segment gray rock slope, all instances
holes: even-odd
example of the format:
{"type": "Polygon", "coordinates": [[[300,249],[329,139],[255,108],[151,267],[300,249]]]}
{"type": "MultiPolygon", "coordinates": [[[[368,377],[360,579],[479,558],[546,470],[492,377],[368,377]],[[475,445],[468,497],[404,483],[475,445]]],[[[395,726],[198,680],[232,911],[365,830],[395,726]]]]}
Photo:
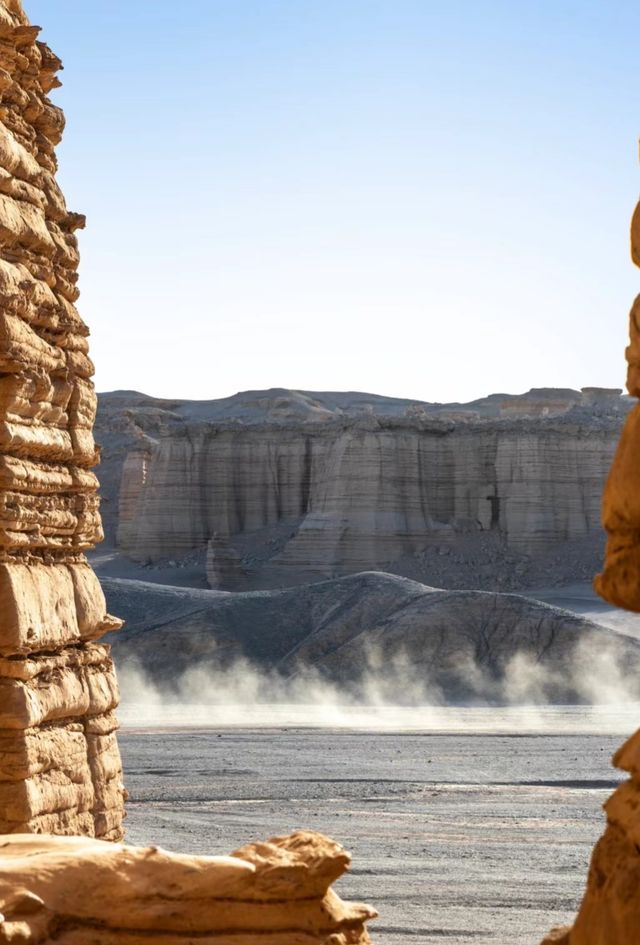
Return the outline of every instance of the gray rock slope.
{"type": "Polygon", "coordinates": [[[232,675],[246,660],[260,672],[299,683],[306,678],[327,680],[361,701],[383,699],[400,704],[427,701],[450,703],[526,703],[547,701],[561,703],[607,701],[608,682],[614,680],[619,698],[625,687],[632,698],[640,696],[640,643],[569,612],[517,595],[475,591],[440,591],[401,577],[372,572],[279,591],[262,591],[233,594],[103,578],[110,609],[126,619],[126,628],[113,638],[114,652],[121,668],[134,662],[166,693],[178,685],[182,675],[191,668],[232,675]]]}

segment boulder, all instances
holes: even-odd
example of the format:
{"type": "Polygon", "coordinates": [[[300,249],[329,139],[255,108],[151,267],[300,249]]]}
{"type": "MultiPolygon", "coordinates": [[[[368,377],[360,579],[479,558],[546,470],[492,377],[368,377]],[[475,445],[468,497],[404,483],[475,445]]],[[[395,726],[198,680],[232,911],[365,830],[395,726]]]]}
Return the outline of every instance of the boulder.
{"type": "Polygon", "coordinates": [[[228,857],[178,856],[156,847],[142,849],[83,838],[0,836],[0,942],[42,943],[54,940],[61,945],[147,945],[150,940],[161,945],[265,945],[365,945],[370,942],[365,924],[377,915],[369,906],[343,902],[330,887],[350,865],[350,857],[342,847],[319,834],[300,832],[245,846],[228,857]]]}

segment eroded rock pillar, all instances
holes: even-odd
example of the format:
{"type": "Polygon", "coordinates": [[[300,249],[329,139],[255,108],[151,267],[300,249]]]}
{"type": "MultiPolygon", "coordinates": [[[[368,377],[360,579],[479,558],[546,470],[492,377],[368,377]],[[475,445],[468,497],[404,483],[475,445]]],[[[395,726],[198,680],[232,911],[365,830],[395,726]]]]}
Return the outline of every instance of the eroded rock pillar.
{"type": "MultiPolygon", "coordinates": [[[[615,766],[629,773],[630,778],[619,787],[604,805],[607,820],[605,832],[595,847],[590,866],[585,896],[573,928],[555,929],[544,941],[543,945],[634,945],[640,942],[640,730],[629,739],[615,755],[613,761],[615,766]]],[[[628,416],[605,490],[603,506],[603,522],[608,534],[606,559],[603,571],[595,580],[595,587],[599,594],[614,605],[640,612],[640,406],[636,405],[628,416]]],[[[626,353],[628,364],[627,386],[631,396],[640,397],[640,295],[633,304],[630,317],[630,343],[626,353]]],[[[631,252],[634,263],[640,267],[640,203],[631,224],[631,252]]]]}
{"type": "Polygon", "coordinates": [[[78,253],[75,231],[85,225],[83,216],[68,211],[56,179],[55,148],[63,136],[64,116],[48,97],[62,63],[38,38],[39,28],[30,25],[18,0],[0,0],[0,833],[32,833],[79,834],[114,839],[122,837],[123,795],[121,764],[115,737],[117,686],[108,647],[95,641],[121,623],[108,615],[102,590],[84,554],[102,538],[95,474],[91,470],[98,458],[92,434],[96,405],[86,327],[76,310],[78,253]]]}

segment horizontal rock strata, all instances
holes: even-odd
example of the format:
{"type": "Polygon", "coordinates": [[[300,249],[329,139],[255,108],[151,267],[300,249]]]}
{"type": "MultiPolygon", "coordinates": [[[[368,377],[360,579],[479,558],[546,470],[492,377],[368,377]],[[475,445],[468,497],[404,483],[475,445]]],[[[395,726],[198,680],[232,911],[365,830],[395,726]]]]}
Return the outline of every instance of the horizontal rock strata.
{"type": "Polygon", "coordinates": [[[244,847],[228,857],[196,857],[172,854],[158,848],[140,849],[81,838],[0,837],[3,855],[0,861],[0,941],[39,945],[55,941],[59,945],[141,945],[150,941],[167,945],[187,945],[196,941],[206,945],[366,945],[370,942],[365,924],[377,914],[369,906],[342,902],[330,886],[349,867],[350,857],[339,845],[317,834],[299,833],[244,847]]]}
{"type": "MultiPolygon", "coordinates": [[[[604,834],[595,847],[590,866],[585,895],[574,926],[555,930],[544,940],[543,945],[635,945],[640,939],[640,732],[636,732],[613,757],[614,765],[631,775],[604,804],[607,822],[604,834]]],[[[627,419],[606,486],[603,505],[603,519],[608,535],[606,558],[603,571],[595,580],[595,588],[609,602],[633,611],[640,611],[640,407],[637,401],[627,419]]],[[[635,398],[640,397],[640,326],[639,322],[640,302],[639,296],[632,307],[630,323],[630,344],[627,350],[629,393],[635,398]]],[[[631,227],[631,253],[633,262],[640,267],[640,202],[633,215],[631,227]]]]}
{"type": "Polygon", "coordinates": [[[116,839],[121,838],[124,794],[120,758],[115,738],[118,691],[108,647],[94,641],[122,624],[107,614],[104,594],[83,554],[102,539],[96,478],[91,468],[99,458],[92,433],[97,403],[87,342],[88,330],[76,310],[78,250],[75,231],[85,224],[82,216],[68,212],[56,180],[55,148],[64,127],[63,115],[46,94],[58,84],[59,59],[37,39],[39,29],[29,24],[18,0],[0,0],[0,833],[80,834],[116,839]]]}
{"type": "MultiPolygon", "coordinates": [[[[640,612],[640,405],[636,402],[627,419],[609,476],[604,494],[603,521],[608,534],[607,553],[603,572],[596,580],[596,588],[603,597],[618,606],[640,612]]],[[[640,397],[640,295],[632,306],[629,322],[630,343],[626,350],[628,367],[627,384],[629,394],[636,398],[640,397]]],[[[633,262],[640,266],[640,203],[632,217],[631,234],[631,249],[633,262]]]]}
{"type": "MultiPolygon", "coordinates": [[[[505,407],[461,411],[373,404],[370,412],[351,411],[347,406],[323,410],[305,401],[306,410],[294,410],[300,392],[283,392],[279,409],[264,404],[258,392],[207,404],[159,402],[136,395],[103,395],[101,437],[108,445],[108,464],[121,470],[117,540],[124,554],[138,563],[177,559],[209,544],[208,574],[211,586],[221,589],[280,586],[373,569],[417,576],[415,571],[403,569],[402,562],[436,544],[462,548],[480,535],[498,536],[512,552],[529,555],[565,542],[601,536],[601,494],[628,404],[615,391],[601,397],[589,389],[546,414],[539,409],[548,399],[512,398],[505,407]]],[[[116,470],[109,468],[104,482],[112,489],[116,470]]],[[[315,395],[318,405],[338,395],[315,395]]],[[[419,575],[428,583],[433,580],[427,570],[419,575]]]]}

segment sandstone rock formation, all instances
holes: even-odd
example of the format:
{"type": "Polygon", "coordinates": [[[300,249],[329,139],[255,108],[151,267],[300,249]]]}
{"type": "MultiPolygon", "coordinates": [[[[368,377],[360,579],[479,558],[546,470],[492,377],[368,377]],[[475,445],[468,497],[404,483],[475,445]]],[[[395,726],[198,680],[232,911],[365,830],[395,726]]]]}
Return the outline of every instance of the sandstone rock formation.
{"type": "Polygon", "coordinates": [[[121,840],[124,796],[120,758],[115,738],[118,691],[108,646],[96,641],[122,624],[107,614],[103,592],[84,554],[102,538],[93,465],[98,459],[92,432],[96,406],[85,326],[75,308],[78,253],[74,233],[84,218],[68,212],[55,180],[55,149],[64,125],[62,114],[47,98],[61,63],[38,39],[38,28],[30,26],[18,0],[0,1],[0,942],[110,945],[114,943],[219,943],[290,945],[367,945],[365,922],[376,915],[369,907],[343,903],[329,886],[350,864],[344,849],[318,835],[301,833],[246,847],[227,858],[177,856],[155,848],[137,849],[104,842],[121,840]],[[33,837],[41,833],[89,835],[33,837]]]}
{"type": "MultiPolygon", "coordinates": [[[[160,401],[134,394],[102,395],[99,419],[100,438],[107,448],[103,484],[110,498],[120,548],[127,557],[142,563],[181,558],[217,539],[210,548],[208,576],[212,587],[225,590],[280,587],[372,569],[390,571],[437,584],[441,579],[420,556],[442,544],[465,556],[469,542],[482,549],[499,542],[517,559],[568,541],[593,540],[600,557],[600,494],[628,405],[618,392],[590,388],[583,391],[533,391],[521,398],[498,395],[470,405],[432,405],[363,395],[313,394],[283,391],[253,392],[206,403],[160,401]],[[122,470],[118,513],[115,517],[117,470],[122,470]]],[[[467,568],[457,586],[479,586],[467,568]]]]}
{"type": "Polygon", "coordinates": [[[238,701],[294,701],[309,694],[303,680],[330,687],[345,701],[387,700],[395,704],[476,703],[482,699],[494,704],[543,702],[564,703],[607,701],[607,678],[629,678],[628,696],[640,697],[640,642],[565,611],[516,595],[468,591],[441,591],[392,575],[369,573],[284,590],[227,594],[213,591],[171,588],[139,582],[103,579],[110,606],[126,618],[126,628],[115,637],[113,647],[118,665],[125,667],[135,662],[167,699],[195,698],[189,686],[188,670],[198,673],[196,701],[217,701],[221,690],[238,701]]]}
{"type": "MultiPolygon", "coordinates": [[[[544,941],[542,945],[635,945],[640,939],[640,732],[636,732],[613,757],[614,765],[630,774],[630,778],[619,787],[604,805],[607,818],[605,833],[595,847],[590,866],[585,896],[573,927],[554,930],[544,941]]],[[[608,533],[607,554],[603,573],[596,578],[595,585],[599,593],[610,602],[634,611],[640,611],[640,407],[636,402],[626,422],[606,487],[603,506],[603,520],[608,533]]],[[[629,394],[640,397],[640,323],[640,296],[631,309],[630,344],[627,349],[629,394]]],[[[640,203],[631,222],[631,252],[633,261],[640,267],[640,203]]]]}
{"type": "Polygon", "coordinates": [[[553,930],[541,945],[636,945],[639,939],[640,915],[640,732],[636,732],[617,752],[613,760],[615,766],[629,773],[631,777],[619,787],[604,805],[607,818],[605,833],[595,846],[590,866],[585,896],[573,927],[553,930]]]}
{"type": "Polygon", "coordinates": [[[244,847],[228,857],[194,857],[169,853],[156,847],[142,849],[82,838],[0,837],[0,942],[40,945],[54,941],[60,945],[144,945],[151,941],[165,945],[258,945],[367,945],[370,941],[365,924],[377,914],[365,905],[343,902],[329,887],[349,867],[350,857],[340,846],[317,834],[299,833],[244,847]]]}
{"type": "MultiPolygon", "coordinates": [[[[640,610],[640,408],[636,403],[626,421],[607,483],[604,496],[603,521],[608,534],[607,553],[604,571],[596,580],[596,588],[603,597],[616,605],[635,611],[640,610]]],[[[627,383],[629,394],[636,398],[640,396],[640,295],[632,306],[629,323],[630,343],[626,351],[628,366],[627,383]]],[[[633,262],[640,266],[640,208],[637,208],[632,219],[631,240],[633,262]]]]}
{"type": "Polygon", "coordinates": [[[76,309],[78,251],[75,231],[84,225],[84,217],[68,211],[55,178],[55,150],[65,125],[62,113],[46,95],[59,84],[56,75],[62,64],[47,46],[37,40],[39,28],[29,24],[18,0],[1,0],[0,5],[0,833],[32,832],[76,833],[118,840],[122,836],[123,792],[120,758],[115,738],[118,692],[108,646],[95,641],[121,623],[107,615],[104,594],[83,554],[102,538],[95,476],[90,470],[98,458],[92,432],[96,406],[86,328],[76,309]]]}

